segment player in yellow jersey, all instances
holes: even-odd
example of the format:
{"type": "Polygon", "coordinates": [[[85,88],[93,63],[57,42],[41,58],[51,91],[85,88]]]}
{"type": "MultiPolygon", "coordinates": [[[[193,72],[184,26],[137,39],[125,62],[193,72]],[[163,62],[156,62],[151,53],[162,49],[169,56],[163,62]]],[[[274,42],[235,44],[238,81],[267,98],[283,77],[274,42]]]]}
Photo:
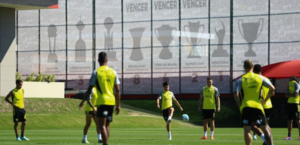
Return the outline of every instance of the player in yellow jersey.
{"type": "Polygon", "coordinates": [[[107,54],[104,52],[100,52],[98,55],[98,60],[100,67],[92,73],[92,75],[89,82],[89,86],[86,93],[85,92],[84,100],[87,100],[94,86],[97,88],[98,96],[95,107],[89,100],[88,104],[92,107],[94,112],[96,112],[96,116],[97,116],[102,137],[103,145],[108,145],[108,140],[110,131],[109,128],[110,122],[112,122],[113,118],[113,112],[115,104],[116,106],[115,110],[117,115],[119,114],[120,110],[120,88],[119,86],[120,82],[116,72],[111,68],[107,65],[107,54]],[[114,91],[115,89],[115,93],[114,95],[114,91]],[[95,108],[96,105],[97,109],[95,108]]]}
{"type": "MultiPolygon", "coordinates": [[[[101,131],[98,124],[99,124],[95,113],[90,105],[86,105],[85,110],[86,118],[85,116],[86,122],[84,129],[84,137],[83,135],[82,143],[89,143],[87,139],[87,136],[88,130],[91,124],[92,120],[93,119],[96,125],[96,129],[98,136],[98,143],[102,143],[101,131]]],[[[87,101],[92,101],[90,102],[94,105],[96,105],[96,103],[98,96],[96,88],[94,87],[92,90],[92,92],[89,97],[89,100],[87,101]]],[[[84,100],[83,99],[79,106],[80,108],[81,109],[82,109],[84,102],[84,100]]]]}
{"type": "Polygon", "coordinates": [[[241,114],[241,119],[244,131],[244,137],[246,145],[252,145],[251,126],[252,122],[254,122],[258,125],[260,125],[260,127],[264,133],[266,141],[264,144],[269,145],[273,145],[273,141],[271,133],[268,128],[266,118],[264,112],[263,105],[272,95],[274,93],[275,87],[262,76],[257,74],[253,73],[253,64],[252,60],[248,59],[244,61],[244,67],[245,73],[241,78],[237,80],[234,92],[234,97],[236,102],[240,108],[242,115],[241,114]],[[261,89],[263,86],[267,88],[269,88],[269,92],[266,98],[262,101],[261,100],[261,89]],[[240,102],[240,99],[239,95],[241,95],[242,100],[240,102]]]}
{"type": "Polygon", "coordinates": [[[286,110],[286,114],[288,130],[288,137],[285,138],[285,140],[292,140],[291,135],[293,120],[296,119],[298,126],[299,133],[299,137],[298,140],[300,140],[300,111],[299,100],[300,102],[299,96],[299,92],[300,88],[298,83],[297,82],[296,78],[293,76],[292,75],[289,79],[289,84],[287,87],[286,94],[286,98],[288,98],[288,101],[286,110]]]}
{"type": "MultiPolygon", "coordinates": [[[[271,132],[271,129],[269,125],[269,122],[272,110],[272,103],[270,97],[263,106],[265,114],[267,121],[267,126],[270,132],[271,132]]],[[[255,139],[257,139],[255,134],[256,134],[261,137],[264,141],[266,141],[264,137],[264,136],[263,132],[259,129],[255,123],[256,122],[252,123],[251,130],[254,132],[253,139],[257,140],[255,139]]],[[[254,67],[253,71],[256,75],[257,74],[261,75],[261,69],[262,71],[261,65],[257,64],[255,64],[254,67]]],[[[268,88],[264,87],[262,87],[262,91],[261,96],[262,94],[262,99],[265,99],[267,97],[269,90],[268,88]]],[[[264,77],[267,81],[271,83],[271,82],[268,78],[264,77]]],[[[271,95],[274,96],[274,93],[271,95]]]]}
{"type": "Polygon", "coordinates": [[[157,108],[161,108],[163,115],[163,117],[166,122],[166,126],[168,134],[168,139],[171,140],[172,140],[171,131],[171,125],[170,125],[172,118],[174,110],[172,102],[174,101],[176,105],[180,108],[181,111],[183,111],[183,109],[179,103],[176,99],[173,93],[174,92],[169,91],[169,84],[166,82],[164,82],[163,85],[164,91],[161,92],[158,97],[156,103],[157,101],[157,108]],[[160,107],[160,100],[162,100],[162,107],[160,107]]]}
{"type": "Polygon", "coordinates": [[[211,132],[210,139],[214,139],[213,134],[214,136],[214,131],[215,125],[214,121],[215,119],[216,105],[216,101],[218,106],[217,108],[217,112],[221,111],[220,110],[220,105],[219,92],[217,88],[212,85],[213,84],[213,80],[211,77],[207,77],[207,85],[201,89],[200,96],[198,106],[198,110],[200,113],[201,109],[201,105],[203,100],[202,115],[202,117],[204,125],[203,130],[204,128],[204,136],[200,139],[207,139],[208,120],[209,118],[210,120],[210,126],[211,132]]]}
{"type": "Polygon", "coordinates": [[[16,141],[25,140],[29,141],[29,139],[25,137],[24,132],[25,132],[26,118],[26,114],[24,100],[24,90],[22,89],[23,81],[21,80],[16,80],[16,88],[9,92],[9,93],[5,98],[6,101],[13,106],[13,113],[14,129],[16,136],[16,141]],[[22,122],[21,127],[21,137],[18,136],[18,123],[21,122],[22,122]],[[9,100],[10,96],[12,99],[12,101],[9,100]]]}

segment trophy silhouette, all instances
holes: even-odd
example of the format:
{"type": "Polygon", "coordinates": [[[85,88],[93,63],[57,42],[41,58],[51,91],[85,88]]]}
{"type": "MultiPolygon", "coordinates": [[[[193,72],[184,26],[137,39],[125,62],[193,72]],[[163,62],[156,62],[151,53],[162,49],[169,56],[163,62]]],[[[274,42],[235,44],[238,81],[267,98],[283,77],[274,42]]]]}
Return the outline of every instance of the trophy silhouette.
{"type": "Polygon", "coordinates": [[[52,24],[48,26],[48,30],[49,46],[50,54],[48,56],[48,63],[56,63],[58,62],[57,57],[57,55],[55,53],[56,42],[57,32],[56,34],[57,30],[57,29],[55,25],[52,24]],[[52,52],[51,41],[51,37],[53,40],[53,50],[52,52]]]}
{"type": "Polygon", "coordinates": [[[167,73],[164,73],[163,81],[165,82],[169,82],[169,76],[168,78],[167,73]]]}
{"type": "Polygon", "coordinates": [[[110,31],[113,26],[113,19],[111,17],[107,17],[104,21],[104,27],[105,27],[107,31],[108,32],[104,34],[105,36],[105,49],[109,60],[113,61],[117,61],[116,55],[116,51],[113,51],[113,33],[110,32],[110,31]]]}
{"type": "Polygon", "coordinates": [[[133,28],[129,30],[131,34],[133,41],[133,47],[132,52],[130,58],[131,60],[135,61],[139,61],[143,59],[143,55],[142,54],[140,45],[141,39],[142,36],[144,31],[145,31],[145,28],[144,27],[140,27],[138,28],[133,28]]]}
{"type": "Polygon", "coordinates": [[[217,50],[214,50],[212,54],[212,57],[228,57],[229,55],[227,51],[223,49],[223,42],[225,34],[226,30],[225,32],[225,27],[222,21],[221,21],[223,28],[218,31],[217,30],[215,27],[216,36],[218,37],[218,45],[217,50]]]}
{"type": "Polygon", "coordinates": [[[203,27],[203,30],[201,34],[203,34],[205,28],[204,24],[200,25],[200,21],[194,22],[189,22],[191,21],[187,22],[190,24],[184,26],[184,30],[185,34],[187,33],[186,28],[188,28],[191,35],[190,36],[190,41],[189,39],[186,34],[186,37],[188,42],[192,47],[191,52],[190,50],[188,57],[186,58],[201,58],[201,57],[198,52],[197,50],[197,46],[194,45],[197,45],[201,40],[200,38],[198,41],[198,35],[200,26],[201,27],[203,27]],[[197,35],[196,37],[194,36],[193,38],[192,34],[196,34],[197,35]]]}
{"type": "Polygon", "coordinates": [[[238,25],[240,33],[242,36],[247,42],[249,47],[248,51],[243,56],[252,57],[256,56],[256,54],[252,49],[253,43],[258,37],[262,31],[263,29],[263,25],[264,19],[260,17],[259,22],[257,22],[243,23],[243,20],[241,19],[238,20],[238,25]],[[259,33],[258,34],[258,29],[261,24],[261,29],[259,33]],[[240,26],[243,30],[243,34],[242,32],[240,26]],[[241,26],[240,25],[241,23],[241,26]]]}
{"type": "Polygon", "coordinates": [[[82,38],[81,33],[81,32],[84,28],[85,26],[84,24],[81,20],[77,23],[76,28],[78,29],[79,33],[79,38],[76,42],[75,47],[75,62],[85,62],[86,60],[86,47],[85,43],[82,38]]]}
{"type": "Polygon", "coordinates": [[[173,39],[174,35],[172,35],[172,31],[175,30],[175,31],[178,30],[174,27],[172,27],[168,25],[163,25],[160,27],[155,29],[155,33],[157,37],[158,41],[160,41],[161,44],[163,48],[159,55],[159,58],[162,59],[168,59],[172,58],[172,54],[169,49],[169,46],[171,42],[173,39]]]}

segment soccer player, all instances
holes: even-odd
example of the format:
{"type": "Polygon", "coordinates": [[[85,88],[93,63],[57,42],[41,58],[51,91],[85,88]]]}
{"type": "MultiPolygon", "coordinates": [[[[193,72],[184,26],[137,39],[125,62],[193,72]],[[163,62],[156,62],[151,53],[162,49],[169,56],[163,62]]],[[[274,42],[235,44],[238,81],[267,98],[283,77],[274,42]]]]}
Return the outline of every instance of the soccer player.
{"type": "MultiPolygon", "coordinates": [[[[98,124],[99,124],[95,113],[94,113],[93,109],[90,105],[86,105],[85,110],[86,118],[85,116],[86,122],[84,129],[84,135],[82,141],[82,143],[86,143],[89,144],[88,139],[87,141],[87,136],[88,130],[91,124],[93,118],[96,125],[96,130],[98,134],[98,143],[102,143],[101,132],[98,124]]],[[[92,92],[89,97],[89,102],[90,100],[93,105],[96,105],[96,102],[98,98],[98,96],[96,88],[94,87],[92,90],[92,92]]],[[[80,108],[81,110],[83,106],[85,100],[83,99],[79,106],[80,108]]]]}
{"type": "Polygon", "coordinates": [[[218,106],[217,111],[218,113],[220,110],[220,105],[219,92],[217,88],[212,85],[213,84],[213,80],[211,77],[207,77],[207,85],[201,89],[200,96],[198,106],[198,110],[200,113],[201,109],[201,105],[203,100],[202,115],[202,117],[204,125],[204,136],[200,139],[207,139],[208,121],[209,118],[210,120],[210,128],[211,132],[210,139],[212,140],[215,138],[213,137],[214,133],[215,124],[214,122],[215,118],[216,106],[216,101],[218,106]]]}
{"type": "MultiPolygon", "coordinates": [[[[272,110],[272,103],[270,97],[263,106],[265,114],[267,121],[267,126],[270,132],[271,132],[271,128],[269,126],[269,122],[272,110]]],[[[253,139],[255,140],[257,139],[255,135],[255,133],[257,134],[265,141],[264,135],[260,129],[259,129],[255,124],[251,126],[251,130],[254,132],[253,139]]],[[[262,75],[261,74],[261,65],[257,64],[255,65],[254,66],[253,72],[256,74],[262,75]]],[[[267,97],[269,90],[269,89],[263,86],[262,89],[262,99],[265,99],[267,97]]],[[[271,81],[267,78],[263,76],[267,81],[271,83],[271,81]]],[[[274,96],[274,93],[271,95],[274,96]]]]}
{"type": "Polygon", "coordinates": [[[115,112],[116,110],[116,115],[118,115],[120,111],[120,88],[119,86],[120,82],[116,72],[111,68],[107,65],[107,54],[104,52],[100,52],[98,55],[98,61],[100,65],[98,69],[93,72],[89,82],[89,86],[86,93],[85,94],[84,99],[87,100],[87,99],[90,94],[93,87],[96,86],[98,94],[99,95],[97,99],[96,104],[97,110],[91,102],[92,101],[88,101],[88,104],[92,107],[94,112],[96,112],[96,115],[98,119],[99,125],[101,132],[103,143],[103,145],[108,145],[108,141],[110,132],[109,125],[111,124],[109,123],[113,121],[113,113],[114,107],[116,104],[115,112]],[[115,96],[114,93],[114,89],[115,91],[115,96]]]}
{"type": "Polygon", "coordinates": [[[259,124],[265,136],[266,142],[264,142],[264,144],[269,145],[273,145],[273,141],[271,133],[268,129],[267,124],[266,118],[264,112],[263,105],[272,95],[275,89],[275,87],[262,76],[257,74],[253,73],[253,64],[252,60],[248,59],[244,61],[244,69],[246,73],[239,79],[237,80],[235,88],[234,97],[236,102],[240,108],[242,113],[241,118],[242,123],[244,131],[244,137],[246,145],[252,145],[251,126],[253,120],[258,126],[259,124]],[[261,87],[263,86],[269,88],[269,92],[266,98],[262,101],[260,100],[261,96],[261,87]],[[239,95],[243,96],[242,97],[242,103],[240,100],[239,95]]]}
{"type": "Polygon", "coordinates": [[[158,97],[156,103],[157,101],[157,108],[161,108],[163,115],[163,117],[166,122],[166,126],[168,134],[168,139],[171,140],[172,140],[171,131],[171,125],[170,125],[172,118],[174,110],[172,102],[172,99],[178,107],[179,107],[182,112],[183,110],[183,109],[179,103],[176,99],[173,93],[174,92],[169,91],[169,84],[166,82],[164,82],[163,85],[164,91],[161,92],[158,97]],[[160,100],[162,100],[162,107],[160,107],[160,100]]]}
{"type": "Polygon", "coordinates": [[[292,140],[291,135],[293,120],[294,119],[298,120],[297,121],[299,132],[299,136],[298,140],[300,140],[300,112],[299,107],[300,109],[299,103],[300,99],[299,98],[299,92],[300,88],[298,83],[297,82],[296,78],[293,76],[292,75],[289,79],[289,84],[287,87],[286,94],[286,98],[288,98],[287,105],[286,114],[288,130],[288,137],[285,138],[285,140],[292,140]]]}
{"type": "Polygon", "coordinates": [[[6,102],[7,102],[13,106],[13,113],[14,129],[16,136],[16,141],[25,140],[29,141],[29,139],[25,137],[24,132],[25,132],[26,118],[26,112],[24,108],[25,107],[24,100],[24,90],[22,89],[23,81],[21,80],[16,80],[16,88],[9,92],[9,93],[5,98],[6,102]],[[22,122],[21,127],[21,137],[19,137],[18,132],[18,123],[21,122],[22,122]],[[12,101],[9,100],[10,97],[12,97],[12,101]]]}

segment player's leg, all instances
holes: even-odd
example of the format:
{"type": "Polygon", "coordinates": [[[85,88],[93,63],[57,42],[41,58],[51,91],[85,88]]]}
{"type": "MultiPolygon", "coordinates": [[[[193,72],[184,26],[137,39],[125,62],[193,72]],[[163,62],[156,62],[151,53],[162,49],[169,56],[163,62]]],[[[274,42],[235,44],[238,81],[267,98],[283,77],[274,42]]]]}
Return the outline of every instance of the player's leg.
{"type": "Polygon", "coordinates": [[[20,116],[19,121],[21,121],[22,122],[21,127],[21,140],[27,140],[28,142],[29,139],[25,137],[24,133],[25,133],[26,119],[26,111],[23,109],[21,109],[20,112],[20,116]]]}
{"type": "Polygon", "coordinates": [[[86,114],[85,121],[86,119],[85,123],[86,121],[84,128],[83,136],[82,143],[89,143],[87,139],[87,136],[88,130],[91,124],[92,118],[93,117],[91,113],[90,115],[89,112],[86,112],[86,114]]]}
{"type": "Polygon", "coordinates": [[[214,139],[213,134],[214,136],[215,123],[214,119],[210,119],[210,128],[211,132],[210,139],[214,139]]]}
{"type": "Polygon", "coordinates": [[[243,126],[244,130],[244,137],[246,145],[251,145],[252,143],[251,130],[251,126],[247,126],[245,125],[243,126]]]}
{"type": "Polygon", "coordinates": [[[273,145],[273,140],[272,135],[269,129],[268,130],[268,125],[262,125],[260,126],[265,136],[265,139],[268,145],[273,145]]]}
{"type": "Polygon", "coordinates": [[[208,125],[208,119],[204,119],[203,122],[204,136],[200,139],[207,139],[207,135],[208,125]]]}
{"type": "Polygon", "coordinates": [[[167,124],[166,126],[168,134],[168,139],[171,140],[172,140],[171,131],[171,123],[167,124]]]}
{"type": "Polygon", "coordinates": [[[21,140],[18,134],[18,122],[16,120],[14,123],[14,129],[16,136],[16,140],[21,140]]]}
{"type": "Polygon", "coordinates": [[[96,125],[96,131],[98,135],[98,143],[102,143],[101,131],[100,128],[99,124],[98,119],[94,114],[93,117],[93,118],[96,125]]]}
{"type": "Polygon", "coordinates": [[[298,140],[300,140],[300,120],[298,118],[297,121],[299,134],[298,140]]]}
{"type": "Polygon", "coordinates": [[[253,135],[253,139],[256,140],[257,140],[256,134],[260,137],[261,137],[263,141],[266,141],[264,134],[258,126],[253,122],[252,122],[251,126],[251,130],[252,130],[254,134],[253,135]]]}
{"type": "Polygon", "coordinates": [[[169,124],[171,122],[174,110],[174,108],[172,107],[168,109],[168,115],[167,124],[169,124]]]}
{"type": "Polygon", "coordinates": [[[287,120],[288,136],[288,137],[285,138],[285,140],[291,140],[292,138],[291,139],[291,134],[292,128],[293,120],[287,120]]]}
{"type": "Polygon", "coordinates": [[[106,123],[107,125],[107,117],[98,117],[98,119],[100,130],[101,132],[103,145],[109,144],[108,143],[108,133],[106,123]]]}
{"type": "Polygon", "coordinates": [[[292,126],[294,117],[293,119],[293,117],[294,111],[292,105],[288,103],[286,110],[287,127],[288,131],[288,135],[285,139],[285,140],[289,140],[293,139],[291,137],[292,126]]]}

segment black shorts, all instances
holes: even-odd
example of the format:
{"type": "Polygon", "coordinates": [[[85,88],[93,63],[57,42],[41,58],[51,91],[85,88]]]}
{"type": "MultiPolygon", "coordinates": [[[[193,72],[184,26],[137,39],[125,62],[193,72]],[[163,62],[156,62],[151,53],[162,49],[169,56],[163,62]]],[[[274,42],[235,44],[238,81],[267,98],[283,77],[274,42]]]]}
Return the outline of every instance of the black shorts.
{"type": "Polygon", "coordinates": [[[266,121],[270,120],[272,109],[273,108],[268,108],[270,109],[264,109],[266,119],[268,120],[266,121]]]}
{"type": "Polygon", "coordinates": [[[202,109],[202,119],[215,119],[215,109],[202,109]]]}
{"type": "Polygon", "coordinates": [[[112,122],[113,118],[113,114],[114,106],[112,105],[99,105],[101,106],[97,107],[97,117],[104,118],[106,117],[109,122],[112,122]]]}
{"type": "Polygon", "coordinates": [[[85,111],[86,116],[87,114],[91,114],[93,117],[97,114],[94,114],[94,111],[85,111]]]}
{"type": "Polygon", "coordinates": [[[13,121],[16,122],[22,122],[26,121],[26,111],[23,109],[18,108],[14,108],[13,111],[13,121]]]}
{"type": "Polygon", "coordinates": [[[246,107],[242,109],[242,115],[241,122],[243,126],[251,126],[252,121],[253,122],[257,125],[265,125],[267,124],[265,115],[262,110],[254,108],[246,107]]]}
{"type": "Polygon", "coordinates": [[[174,107],[169,107],[169,108],[162,110],[164,120],[167,121],[169,114],[169,109],[174,107]]]}
{"type": "Polygon", "coordinates": [[[286,112],[286,118],[287,120],[300,119],[300,108],[299,104],[288,103],[287,105],[286,112]]]}

